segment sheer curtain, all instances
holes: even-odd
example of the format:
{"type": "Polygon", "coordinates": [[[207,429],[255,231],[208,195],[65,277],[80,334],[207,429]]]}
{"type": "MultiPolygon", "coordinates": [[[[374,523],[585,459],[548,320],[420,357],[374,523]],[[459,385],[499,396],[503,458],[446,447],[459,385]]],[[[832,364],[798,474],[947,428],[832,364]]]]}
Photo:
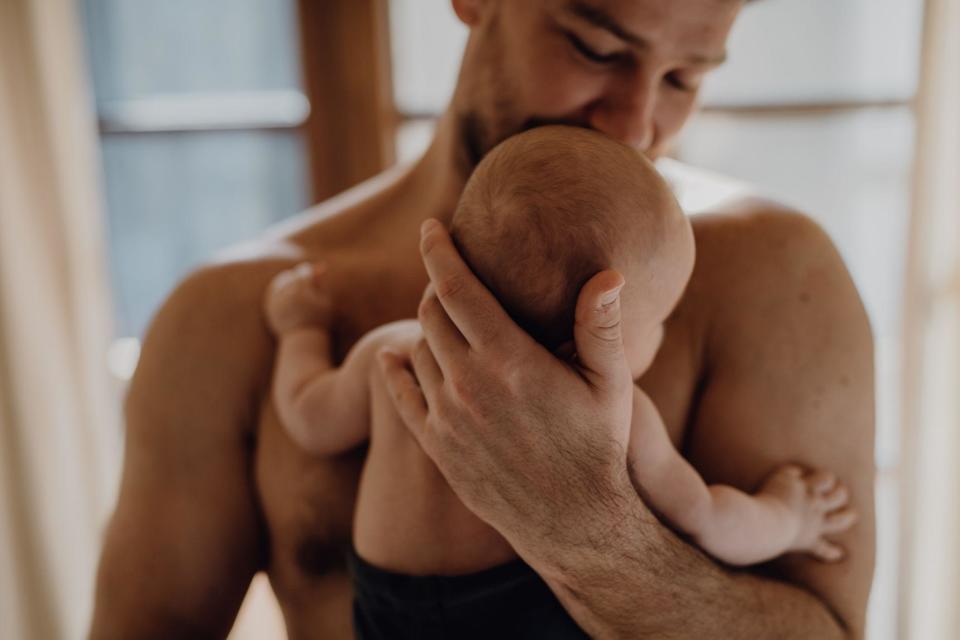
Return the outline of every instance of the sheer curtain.
{"type": "Polygon", "coordinates": [[[119,458],[116,401],[104,361],[110,335],[108,285],[104,266],[94,121],[88,98],[74,1],[70,0],[3,0],[0,4],[0,568],[0,638],[78,638],[86,634],[101,527],[111,501],[119,458]]]}
{"type": "Polygon", "coordinates": [[[960,638],[960,615],[957,605],[960,594],[960,53],[960,3],[955,0],[927,0],[923,68],[919,100],[917,168],[906,299],[904,451],[908,454],[910,484],[905,485],[902,499],[904,519],[903,587],[901,637],[936,640],[960,638]]]}

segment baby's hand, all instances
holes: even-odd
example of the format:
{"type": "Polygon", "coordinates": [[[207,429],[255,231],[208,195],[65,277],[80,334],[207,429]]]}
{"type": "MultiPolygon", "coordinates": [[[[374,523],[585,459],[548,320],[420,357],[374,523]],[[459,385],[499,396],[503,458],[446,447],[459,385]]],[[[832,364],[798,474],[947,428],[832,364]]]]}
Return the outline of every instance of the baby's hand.
{"type": "Polygon", "coordinates": [[[847,488],[838,482],[832,473],[821,471],[805,474],[801,468],[795,465],[786,465],[775,470],[764,483],[759,493],[777,500],[787,509],[796,526],[794,542],[787,551],[806,552],[825,562],[836,562],[844,557],[844,548],[828,540],[825,536],[840,533],[851,528],[857,519],[857,514],[849,505],[849,494],[847,488]]]}
{"type": "Polygon", "coordinates": [[[274,277],[267,289],[264,300],[264,307],[269,327],[277,335],[306,327],[318,327],[325,328],[329,326],[332,305],[330,296],[323,284],[323,276],[326,269],[322,263],[313,264],[306,262],[281,272],[274,277]]]}

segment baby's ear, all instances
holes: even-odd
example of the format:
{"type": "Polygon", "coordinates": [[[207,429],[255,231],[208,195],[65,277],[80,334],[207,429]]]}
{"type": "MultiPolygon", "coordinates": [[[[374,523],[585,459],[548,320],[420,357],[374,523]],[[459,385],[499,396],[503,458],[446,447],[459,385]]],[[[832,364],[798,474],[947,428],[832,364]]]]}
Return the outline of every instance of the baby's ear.
{"type": "Polygon", "coordinates": [[[572,339],[563,343],[554,349],[553,353],[558,359],[569,362],[573,362],[576,354],[576,349],[574,341],[572,339]]]}

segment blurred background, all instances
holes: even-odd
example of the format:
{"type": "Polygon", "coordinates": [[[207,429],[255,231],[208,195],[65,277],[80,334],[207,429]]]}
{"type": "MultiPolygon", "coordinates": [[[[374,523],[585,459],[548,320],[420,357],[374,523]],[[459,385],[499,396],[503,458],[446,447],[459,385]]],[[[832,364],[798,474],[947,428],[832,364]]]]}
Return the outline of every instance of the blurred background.
{"type": "MultiPolygon", "coordinates": [[[[81,638],[89,621],[95,565],[102,531],[115,499],[123,436],[118,407],[151,315],[176,282],[205,258],[398,162],[412,161],[427,147],[435,119],[449,100],[467,33],[444,0],[0,0],[0,490],[0,637],[81,638]]],[[[701,107],[672,152],[672,158],[750,185],[815,217],[838,245],[867,305],[876,337],[878,558],[869,616],[869,638],[960,638],[960,515],[960,435],[960,251],[960,3],[950,0],[766,0],[746,8],[731,37],[729,62],[707,82],[701,107]]],[[[280,618],[265,578],[257,577],[232,637],[282,637],[280,618]]]]}

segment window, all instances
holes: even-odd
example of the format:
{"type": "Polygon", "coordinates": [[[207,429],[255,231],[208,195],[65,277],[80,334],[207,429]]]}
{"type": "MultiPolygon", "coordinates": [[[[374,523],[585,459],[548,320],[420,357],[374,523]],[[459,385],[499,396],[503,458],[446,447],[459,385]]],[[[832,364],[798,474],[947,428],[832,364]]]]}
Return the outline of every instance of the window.
{"type": "Polygon", "coordinates": [[[147,0],[81,0],[100,125],[118,336],[140,336],[158,304],[189,269],[221,248],[255,237],[264,228],[377,173],[393,163],[393,113],[385,0],[220,0],[151,2],[147,0]],[[361,82],[354,71],[366,69],[361,82]]]}
{"type": "Polygon", "coordinates": [[[254,0],[169,0],[83,0],[82,5],[101,136],[117,336],[141,336],[159,303],[186,272],[220,248],[249,239],[276,220],[298,212],[310,202],[302,126],[310,109],[301,90],[296,9],[292,0],[265,2],[254,0]]]}

